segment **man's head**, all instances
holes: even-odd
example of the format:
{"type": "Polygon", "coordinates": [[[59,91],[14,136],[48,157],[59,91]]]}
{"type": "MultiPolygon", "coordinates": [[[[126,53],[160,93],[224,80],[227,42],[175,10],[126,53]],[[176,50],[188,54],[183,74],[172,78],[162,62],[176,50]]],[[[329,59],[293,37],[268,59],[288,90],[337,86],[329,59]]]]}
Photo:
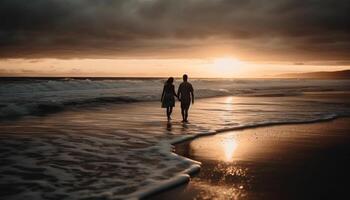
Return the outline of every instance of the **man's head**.
{"type": "Polygon", "coordinates": [[[183,77],[183,81],[186,82],[187,82],[188,78],[187,74],[184,74],[183,77]]]}

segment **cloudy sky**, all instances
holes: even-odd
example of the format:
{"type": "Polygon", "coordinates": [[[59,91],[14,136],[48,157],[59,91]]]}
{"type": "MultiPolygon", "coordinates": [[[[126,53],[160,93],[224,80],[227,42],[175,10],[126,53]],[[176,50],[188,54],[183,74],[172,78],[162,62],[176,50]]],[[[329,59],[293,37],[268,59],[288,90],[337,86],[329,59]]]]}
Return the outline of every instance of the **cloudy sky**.
{"type": "Polygon", "coordinates": [[[196,76],[223,76],[219,74],[231,76],[257,76],[283,72],[300,71],[334,70],[350,68],[350,3],[346,0],[189,0],[14,0],[0,0],[0,75],[89,75],[104,76],[108,75],[123,76],[157,76],[178,75],[184,72],[192,73],[196,76]]]}

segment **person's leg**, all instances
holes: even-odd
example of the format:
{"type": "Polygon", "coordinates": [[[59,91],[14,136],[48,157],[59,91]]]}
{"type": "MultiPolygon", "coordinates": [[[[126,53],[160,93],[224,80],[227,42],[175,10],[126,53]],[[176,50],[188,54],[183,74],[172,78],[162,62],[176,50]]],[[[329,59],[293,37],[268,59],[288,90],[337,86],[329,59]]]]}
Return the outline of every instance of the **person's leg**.
{"type": "Polygon", "coordinates": [[[187,123],[188,119],[188,108],[186,108],[185,111],[185,120],[187,123]]]}
{"type": "Polygon", "coordinates": [[[167,118],[169,121],[170,116],[169,112],[170,114],[170,107],[167,107],[166,110],[167,118]]]}
{"type": "Polygon", "coordinates": [[[183,106],[181,106],[181,110],[182,118],[183,120],[181,121],[185,121],[185,112],[184,114],[185,108],[184,110],[183,106]]]}
{"type": "Polygon", "coordinates": [[[169,107],[169,117],[167,118],[171,119],[171,115],[172,113],[173,107],[169,107]]]}

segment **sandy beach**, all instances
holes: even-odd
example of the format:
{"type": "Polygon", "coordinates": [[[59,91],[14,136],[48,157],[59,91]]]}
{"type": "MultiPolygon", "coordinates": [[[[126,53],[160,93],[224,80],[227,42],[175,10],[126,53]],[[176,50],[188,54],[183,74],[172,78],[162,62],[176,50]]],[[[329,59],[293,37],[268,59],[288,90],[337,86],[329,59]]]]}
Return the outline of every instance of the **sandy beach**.
{"type": "Polygon", "coordinates": [[[331,121],[306,124],[269,126],[226,132],[211,136],[202,137],[197,139],[176,145],[176,153],[189,158],[202,162],[201,171],[187,184],[151,197],[148,199],[341,199],[347,196],[348,181],[350,177],[349,167],[350,155],[350,118],[344,118],[331,121]]]}

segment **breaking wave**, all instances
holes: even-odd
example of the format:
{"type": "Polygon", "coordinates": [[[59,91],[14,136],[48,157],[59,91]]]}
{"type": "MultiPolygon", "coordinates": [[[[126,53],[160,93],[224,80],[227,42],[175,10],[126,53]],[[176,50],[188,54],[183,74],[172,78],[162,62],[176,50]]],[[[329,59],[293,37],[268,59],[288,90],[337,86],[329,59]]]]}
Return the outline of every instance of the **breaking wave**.
{"type": "MultiPolygon", "coordinates": [[[[64,110],[68,108],[87,105],[92,106],[109,103],[130,103],[142,101],[159,101],[164,79],[35,79],[18,79],[14,80],[0,79],[0,119],[7,119],[19,117],[25,115],[40,115],[64,110]]],[[[236,96],[269,97],[300,96],[305,92],[326,91],[349,91],[350,81],[344,80],[306,80],[301,82],[300,80],[276,80],[272,79],[268,80],[260,79],[253,80],[213,79],[195,79],[191,81],[195,88],[195,94],[196,98],[201,98],[225,96],[231,95],[236,96]]],[[[178,86],[180,82],[176,81],[174,85],[178,86]]]]}

